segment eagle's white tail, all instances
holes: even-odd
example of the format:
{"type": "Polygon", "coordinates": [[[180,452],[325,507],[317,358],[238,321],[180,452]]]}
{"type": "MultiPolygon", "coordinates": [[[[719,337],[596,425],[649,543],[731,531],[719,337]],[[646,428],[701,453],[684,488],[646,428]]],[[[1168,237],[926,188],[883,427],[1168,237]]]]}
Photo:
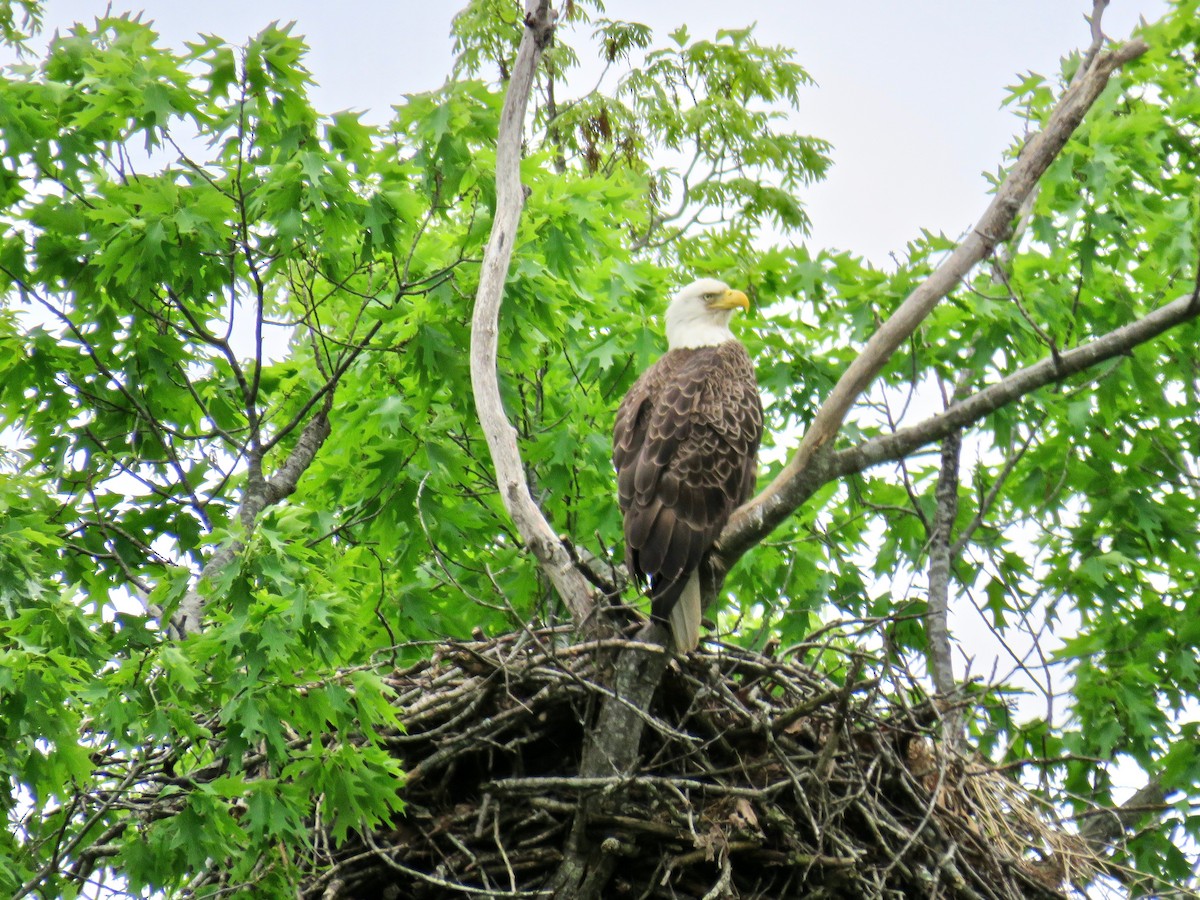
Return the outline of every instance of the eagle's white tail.
{"type": "Polygon", "coordinates": [[[692,571],[680,595],[669,614],[669,621],[674,647],[677,653],[688,653],[695,649],[699,643],[701,623],[701,595],[698,571],[692,571]]]}

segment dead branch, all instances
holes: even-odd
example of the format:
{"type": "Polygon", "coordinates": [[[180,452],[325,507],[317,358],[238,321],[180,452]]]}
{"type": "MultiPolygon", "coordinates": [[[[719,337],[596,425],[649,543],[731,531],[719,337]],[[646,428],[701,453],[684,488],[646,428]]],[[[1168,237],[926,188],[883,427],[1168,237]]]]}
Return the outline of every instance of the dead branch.
{"type": "Polygon", "coordinates": [[[519,173],[523,123],[538,61],[553,37],[556,15],[548,0],[527,0],[525,29],[506,92],[498,134],[496,169],[496,210],[490,237],[483,259],[472,321],[470,358],[473,396],[497,477],[504,506],[525,543],[570,610],[577,625],[585,623],[597,604],[596,592],[571,561],[569,555],[530,493],[513,426],[509,421],[502,404],[497,367],[499,311],[524,198],[519,173]]]}
{"type": "MultiPolygon", "coordinates": [[[[1164,773],[1160,771],[1151,777],[1146,784],[1121,805],[1110,808],[1097,808],[1086,811],[1078,820],[1082,822],[1073,848],[1069,845],[1039,861],[1036,868],[1044,877],[1060,878],[1071,870],[1070,852],[1074,849],[1084,848],[1106,861],[1113,849],[1118,848],[1125,842],[1128,833],[1141,822],[1162,812],[1166,807],[1166,801],[1175,791],[1164,786],[1164,773]]],[[[1111,873],[1125,878],[1130,873],[1103,866],[1111,873]]],[[[1155,885],[1144,883],[1141,888],[1152,891],[1155,885]]],[[[1142,880],[1133,875],[1133,881],[1142,880]]]]}
{"type": "Polygon", "coordinates": [[[1081,837],[1100,850],[1105,850],[1122,841],[1126,833],[1135,826],[1149,813],[1162,811],[1167,798],[1176,792],[1164,786],[1162,773],[1158,773],[1124,803],[1112,809],[1099,809],[1091,812],[1080,830],[1081,837]]]}

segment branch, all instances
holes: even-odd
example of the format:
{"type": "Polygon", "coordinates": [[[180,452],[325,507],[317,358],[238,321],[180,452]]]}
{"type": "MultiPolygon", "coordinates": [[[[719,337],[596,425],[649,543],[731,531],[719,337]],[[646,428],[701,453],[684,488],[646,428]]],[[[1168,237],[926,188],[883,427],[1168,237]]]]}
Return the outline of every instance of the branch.
{"type": "Polygon", "coordinates": [[[1031,426],[1028,436],[1015,451],[1009,455],[986,495],[981,497],[975,514],[971,520],[955,539],[950,551],[952,557],[957,557],[969,543],[976,530],[982,526],[987,515],[996,501],[1007,479],[1035,440],[1046,417],[1044,412],[1031,426]]]}
{"type": "Polygon", "coordinates": [[[497,141],[496,184],[496,209],[491,234],[483,259],[473,315],[470,354],[473,395],[497,477],[501,499],[519,533],[571,611],[577,625],[585,622],[597,604],[595,591],[578,570],[531,495],[523,467],[515,431],[505,413],[501,399],[497,368],[499,311],[524,198],[519,173],[523,123],[536,67],[542,52],[552,39],[556,16],[548,0],[527,0],[525,29],[506,94],[497,141]]]}
{"type": "Polygon", "coordinates": [[[1074,81],[1081,77],[1080,72],[1090,67],[1092,62],[1100,50],[1105,40],[1105,36],[1102,29],[1102,19],[1104,11],[1109,4],[1110,0],[1093,0],[1093,11],[1091,16],[1085,18],[1089,25],[1092,41],[1081,60],[1080,69],[1072,79],[1074,81]]]}
{"type": "Polygon", "coordinates": [[[1120,806],[1108,809],[1098,809],[1088,813],[1088,818],[1079,831],[1080,835],[1099,851],[1109,849],[1123,842],[1127,831],[1134,827],[1149,812],[1161,812],[1167,799],[1175,790],[1164,786],[1164,772],[1159,772],[1120,806]]]}
{"type": "MultiPolygon", "coordinates": [[[[248,482],[246,491],[238,510],[238,515],[247,535],[251,532],[263,510],[283,500],[295,491],[300,478],[310,465],[331,431],[327,413],[331,402],[327,399],[324,407],[308,421],[287,458],[271,479],[248,482]]],[[[188,590],[170,624],[170,633],[182,637],[199,632],[204,609],[209,599],[199,592],[199,584],[205,580],[214,581],[227,565],[231,565],[244,546],[242,540],[233,540],[218,548],[204,565],[197,583],[188,590]]]]}
{"type": "MultiPolygon", "coordinates": [[[[948,622],[951,571],[958,544],[954,539],[954,527],[958,518],[962,438],[961,428],[950,433],[942,441],[940,470],[935,490],[936,506],[932,524],[927,524],[929,551],[926,624],[927,658],[931,677],[938,693],[946,697],[948,702],[942,709],[942,740],[951,751],[957,750],[965,736],[961,708],[950,698],[956,689],[953,665],[952,643],[948,622]]],[[[950,399],[942,390],[943,403],[958,402],[967,391],[972,369],[968,363],[961,371],[950,399]]],[[[984,516],[984,508],[981,504],[979,515],[984,516]]]]}
{"type": "MultiPolygon", "coordinates": [[[[1026,197],[1022,203],[1016,218],[1013,236],[999,252],[994,263],[995,272],[999,278],[1009,267],[1020,241],[1021,237],[1028,228],[1033,216],[1033,209],[1040,191],[1040,187],[1036,187],[1026,197]]],[[[1072,87],[1077,83],[1089,72],[1096,57],[1102,49],[1105,39],[1101,26],[1103,12],[1111,0],[1093,0],[1093,14],[1084,18],[1089,24],[1092,41],[1081,56],[1080,63],[1067,86],[1072,87]]]]}
{"type": "MultiPolygon", "coordinates": [[[[1078,834],[1093,852],[1102,856],[1124,844],[1129,831],[1137,826],[1148,814],[1158,814],[1165,810],[1167,799],[1178,790],[1164,786],[1164,773],[1160,771],[1149,779],[1147,783],[1122,804],[1116,807],[1095,809],[1083,814],[1078,834]]],[[[1061,877],[1068,863],[1060,853],[1056,853],[1036,864],[1038,870],[1054,877],[1061,877]]]]}
{"type": "MultiPolygon", "coordinates": [[[[958,513],[959,472],[962,437],[960,430],[954,430],[942,441],[941,466],[936,488],[936,508],[929,541],[928,589],[926,620],[928,662],[933,683],[939,695],[952,695],[956,686],[953,669],[951,640],[948,625],[949,590],[953,529],[958,513]]],[[[952,747],[957,743],[960,716],[948,712],[944,717],[943,740],[952,747]]]]}
{"type": "MultiPolygon", "coordinates": [[[[1029,140],[974,229],[927,279],[916,288],[868,342],[862,353],[848,368],[816,414],[795,455],[777,477],[759,495],[734,513],[719,540],[720,553],[711,554],[709,567],[719,579],[738,558],[780,524],[821,485],[837,475],[829,475],[832,443],[855,400],[872,382],[896,350],[969,271],[1011,235],[1022,204],[1083,119],[1119,66],[1145,53],[1149,47],[1138,38],[1095,58],[1086,74],[1068,88],[1052,112],[1044,129],[1029,140]]],[[[949,432],[943,431],[928,439],[935,440],[949,432]]]]}
{"type": "Polygon", "coordinates": [[[885,461],[898,459],[927,444],[942,439],[952,432],[981,420],[991,413],[1049,384],[1058,382],[1107,360],[1127,354],[1135,347],[1152,340],[1171,328],[1200,316],[1200,304],[1195,295],[1189,294],[1159,308],[1139,319],[1069,351],[1059,354],[1057,360],[1050,356],[950,406],[947,410],[920,423],[831,454],[821,468],[822,483],[860,471],[885,461]]]}

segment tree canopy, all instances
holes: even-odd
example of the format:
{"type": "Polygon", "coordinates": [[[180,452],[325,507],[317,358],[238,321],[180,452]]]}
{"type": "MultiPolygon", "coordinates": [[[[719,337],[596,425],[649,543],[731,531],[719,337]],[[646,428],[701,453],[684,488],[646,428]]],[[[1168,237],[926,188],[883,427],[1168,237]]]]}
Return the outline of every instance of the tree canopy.
{"type": "MultiPolygon", "coordinates": [[[[211,36],[171,49],[136,15],[111,14],[57,36],[0,80],[0,762],[7,830],[0,838],[0,894],[43,897],[135,893],[289,896],[315,859],[316,822],[334,843],[404,817],[406,768],[388,738],[406,727],[390,671],[430,657],[441,641],[583,622],[509,511],[476,408],[468,348],[489,239],[504,210],[496,177],[501,115],[526,27],[513,2],[477,0],[453,20],[458,63],[438,91],[401,96],[387,124],[312,108],[304,42],[294,26],[272,25],[241,45],[211,36]]],[[[625,582],[610,457],[611,417],[625,390],[664,347],[657,318],[673,288],[704,275],[745,288],[757,308],[740,329],[757,367],[768,416],[758,498],[724,535],[710,614],[721,640],[749,651],[808,646],[806,662],[836,685],[871,676],[880,692],[913,702],[939,693],[943,737],[1010,774],[1074,829],[1116,814],[1109,868],[1092,886],[1144,895],[1194,888],[1200,776],[1200,369],[1200,4],[1181,0],[1122,49],[1097,38],[1055,72],[1021,78],[1008,92],[1021,134],[997,169],[994,227],[963,236],[925,233],[886,267],[806,242],[805,187],[825,173],[835,149],[796,126],[809,76],[791,52],[750,29],[662,35],[606,16],[600,2],[568,2],[536,66],[518,167],[524,194],[496,326],[499,391],[530,493],[577,570],[633,606],[642,602],[625,582]],[[979,671],[955,629],[985,626],[1004,650],[997,670],[979,671]],[[574,77],[582,54],[597,54],[612,73],[597,88],[574,77]],[[1114,775],[1119,766],[1152,789],[1131,813],[1114,775]],[[914,295],[929,301],[907,332],[888,332],[914,295]],[[843,376],[866,358],[877,363],[853,390],[843,376]],[[871,338],[896,333],[885,352],[871,338]]],[[[0,40],[33,45],[36,4],[2,2],[0,40]]]]}

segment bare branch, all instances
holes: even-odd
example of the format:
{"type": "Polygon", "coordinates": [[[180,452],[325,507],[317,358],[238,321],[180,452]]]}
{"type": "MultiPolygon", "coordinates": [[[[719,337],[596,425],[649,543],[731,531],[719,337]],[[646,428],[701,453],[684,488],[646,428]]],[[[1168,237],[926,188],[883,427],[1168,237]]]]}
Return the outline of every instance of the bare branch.
{"type": "MultiPolygon", "coordinates": [[[[1091,17],[1084,17],[1089,23],[1092,41],[1081,61],[1080,71],[1088,69],[1103,45],[1105,38],[1102,28],[1102,19],[1104,11],[1109,4],[1110,0],[1093,0],[1093,11],[1091,17]]],[[[1073,81],[1080,77],[1079,72],[1073,77],[1073,81]]]]}
{"type": "MultiPolygon", "coordinates": [[[[830,480],[831,445],[853,403],[879,373],[895,351],[969,271],[1011,236],[1021,205],[1074,132],[1119,66],[1147,52],[1148,46],[1137,38],[1095,58],[1086,74],[1068,88],[1052,112],[1044,130],[1031,137],[975,228],[925,281],[916,288],[870,340],[860,356],[850,365],[816,414],[795,455],[780,474],[759,495],[735,512],[719,539],[720,553],[710,556],[710,566],[718,575],[784,520],[810,496],[813,488],[830,480]]],[[[931,441],[944,436],[949,431],[940,431],[931,441]]]]}
{"type": "Polygon", "coordinates": [[[474,399],[496,473],[502,500],[519,533],[570,609],[576,624],[582,624],[595,608],[595,590],[573,564],[568,553],[532,497],[524,471],[515,432],[502,406],[497,369],[499,312],[523,200],[519,169],[523,121],[538,60],[553,36],[556,15],[547,0],[527,0],[526,27],[512,71],[501,116],[497,147],[496,180],[496,211],[481,270],[471,330],[471,370],[474,399]]]}
{"type": "MultiPolygon", "coordinates": [[[[929,550],[926,626],[927,658],[931,677],[938,693],[949,696],[957,689],[954,675],[951,637],[948,624],[951,571],[958,544],[954,540],[954,527],[958,517],[962,438],[962,430],[955,430],[942,439],[941,464],[935,491],[936,503],[932,526],[927,523],[929,550]]],[[[952,701],[943,710],[942,740],[953,751],[959,747],[964,737],[961,709],[952,701]]],[[[971,377],[971,365],[963,366],[950,398],[942,389],[943,402],[948,405],[961,399],[967,392],[971,377]]]]}
{"type": "Polygon", "coordinates": [[[978,421],[995,411],[1049,384],[1061,381],[1100,363],[1129,353],[1134,347],[1154,339],[1164,332],[1200,315],[1200,304],[1189,294],[1153,311],[1142,318],[1059,355],[1057,361],[1050,356],[950,406],[947,410],[920,423],[831,454],[820,470],[821,483],[859,471],[882,462],[901,458],[921,446],[941,439],[953,431],[978,421]]]}
{"type": "MultiPolygon", "coordinates": [[[[949,590],[953,528],[958,512],[959,471],[962,439],[961,431],[950,432],[942,442],[940,471],[936,489],[936,508],[929,541],[928,590],[926,618],[927,656],[932,680],[939,694],[948,695],[953,693],[956,685],[953,669],[951,640],[948,625],[949,590]]],[[[959,715],[946,715],[943,738],[951,747],[957,743],[959,715]]]]}
{"type": "MultiPolygon", "coordinates": [[[[1178,791],[1164,786],[1164,773],[1160,771],[1151,777],[1146,784],[1122,804],[1116,807],[1092,809],[1082,815],[1079,835],[1090,847],[1093,852],[1101,854],[1120,847],[1125,842],[1128,832],[1149,814],[1157,814],[1163,811],[1169,797],[1178,791]]],[[[1063,869],[1063,861],[1058,853],[1040,862],[1038,868],[1045,872],[1056,874],[1063,869]]]]}

